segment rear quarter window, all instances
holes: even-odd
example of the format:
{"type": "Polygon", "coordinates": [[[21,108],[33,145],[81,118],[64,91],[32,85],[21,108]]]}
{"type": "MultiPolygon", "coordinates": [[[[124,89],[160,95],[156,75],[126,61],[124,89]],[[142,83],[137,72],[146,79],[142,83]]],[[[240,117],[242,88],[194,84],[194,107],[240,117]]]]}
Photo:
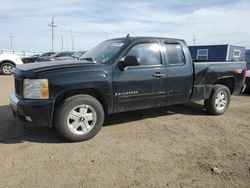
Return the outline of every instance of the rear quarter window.
{"type": "Polygon", "coordinates": [[[185,58],[182,48],[180,44],[164,44],[163,51],[164,49],[164,58],[168,65],[183,65],[185,62],[185,58]]]}

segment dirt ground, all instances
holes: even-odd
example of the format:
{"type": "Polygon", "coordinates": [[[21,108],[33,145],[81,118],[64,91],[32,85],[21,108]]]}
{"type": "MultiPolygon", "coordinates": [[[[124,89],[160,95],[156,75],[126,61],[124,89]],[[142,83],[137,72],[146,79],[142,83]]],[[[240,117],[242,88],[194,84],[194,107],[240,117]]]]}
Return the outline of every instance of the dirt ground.
{"type": "Polygon", "coordinates": [[[205,112],[201,103],[182,105],[124,113],[108,116],[106,120],[105,125],[96,137],[88,141],[77,143],[67,143],[59,137],[54,129],[33,127],[16,122],[11,113],[8,96],[13,89],[13,80],[11,76],[0,76],[0,187],[110,187],[178,187],[182,188],[189,187],[233,187],[250,188],[250,95],[233,96],[231,106],[227,113],[221,116],[210,116],[205,112]],[[213,167],[218,167],[222,172],[218,174],[212,172],[213,167]]]}

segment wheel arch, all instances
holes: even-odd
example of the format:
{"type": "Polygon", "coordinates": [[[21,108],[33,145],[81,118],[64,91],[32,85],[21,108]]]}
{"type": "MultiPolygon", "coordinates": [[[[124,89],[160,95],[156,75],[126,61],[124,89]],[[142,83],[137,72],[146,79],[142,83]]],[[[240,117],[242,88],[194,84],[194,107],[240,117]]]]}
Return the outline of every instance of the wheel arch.
{"type": "MultiPolygon", "coordinates": [[[[6,63],[12,64],[14,68],[15,66],[16,68],[16,65],[13,61],[9,60],[4,60],[0,61],[0,74],[4,74],[2,71],[3,66],[2,68],[2,66],[6,63]]],[[[9,75],[8,73],[7,75],[9,75]]]]}
{"type": "Polygon", "coordinates": [[[9,60],[1,60],[0,62],[0,66],[5,63],[10,63],[14,65],[15,68],[16,65],[13,61],[9,60]]]}
{"type": "Polygon", "coordinates": [[[110,108],[108,104],[109,104],[107,100],[104,95],[101,91],[95,88],[86,88],[84,89],[74,89],[66,91],[57,96],[55,102],[55,106],[59,105],[62,101],[69,97],[80,94],[84,94],[89,95],[97,99],[102,105],[105,113],[110,113],[110,108]]]}
{"type": "Polygon", "coordinates": [[[213,85],[214,85],[218,84],[223,85],[229,88],[231,94],[233,94],[233,93],[235,86],[235,78],[233,77],[223,77],[225,78],[221,78],[215,81],[213,85]]]}

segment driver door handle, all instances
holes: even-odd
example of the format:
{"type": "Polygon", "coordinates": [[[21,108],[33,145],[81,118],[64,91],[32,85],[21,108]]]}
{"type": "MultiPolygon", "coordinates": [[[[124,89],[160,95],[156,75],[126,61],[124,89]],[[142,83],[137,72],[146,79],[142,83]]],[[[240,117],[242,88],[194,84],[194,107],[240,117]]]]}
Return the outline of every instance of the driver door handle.
{"type": "Polygon", "coordinates": [[[166,75],[159,72],[157,72],[155,73],[151,76],[158,78],[164,77],[166,75]]]}

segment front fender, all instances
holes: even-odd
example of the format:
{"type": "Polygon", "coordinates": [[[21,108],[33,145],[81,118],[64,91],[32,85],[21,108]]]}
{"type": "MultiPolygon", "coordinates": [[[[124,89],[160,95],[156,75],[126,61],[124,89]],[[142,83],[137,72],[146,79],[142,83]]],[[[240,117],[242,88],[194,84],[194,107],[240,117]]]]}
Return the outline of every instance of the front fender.
{"type": "Polygon", "coordinates": [[[63,97],[67,94],[72,92],[83,93],[87,90],[97,90],[102,96],[105,100],[105,103],[108,105],[107,108],[109,112],[112,108],[113,103],[112,98],[111,76],[110,75],[108,70],[104,70],[100,69],[98,70],[75,70],[64,72],[48,74],[39,77],[44,77],[48,79],[49,83],[49,87],[50,97],[51,98],[56,100],[63,97]]]}

